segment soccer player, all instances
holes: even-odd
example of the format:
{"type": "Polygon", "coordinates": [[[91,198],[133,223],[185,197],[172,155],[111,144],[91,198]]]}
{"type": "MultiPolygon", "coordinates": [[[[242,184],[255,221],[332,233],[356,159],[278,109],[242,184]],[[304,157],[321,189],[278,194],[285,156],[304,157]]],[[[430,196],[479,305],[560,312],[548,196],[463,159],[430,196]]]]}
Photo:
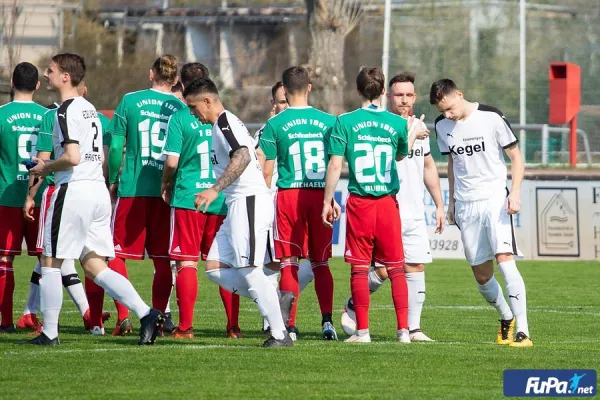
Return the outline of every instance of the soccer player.
{"type": "MultiPolygon", "coordinates": [[[[1,316],[0,333],[13,333],[16,329],[13,322],[13,297],[15,285],[13,263],[15,255],[21,254],[23,238],[27,243],[28,256],[39,256],[36,250],[37,226],[34,222],[24,221],[21,209],[27,193],[29,174],[26,166],[21,164],[35,154],[37,133],[46,109],[33,101],[34,94],[40,86],[37,67],[24,61],[16,66],[11,76],[11,87],[14,92],[14,100],[0,107],[0,297],[0,312],[1,316]]],[[[40,211],[40,195],[36,199],[36,204],[32,211],[33,215],[38,216],[40,211]]]]}
{"type": "Polygon", "coordinates": [[[332,229],[323,225],[320,218],[320,213],[324,196],[326,161],[325,155],[326,139],[335,122],[334,116],[308,106],[308,98],[311,88],[308,71],[302,67],[294,66],[285,70],[282,75],[282,81],[289,107],[268,120],[262,132],[259,144],[266,157],[264,174],[267,185],[271,187],[275,184],[278,188],[276,202],[276,222],[274,232],[276,258],[281,259],[281,276],[279,284],[282,291],[291,291],[296,298],[287,325],[290,332],[297,337],[296,318],[297,299],[300,291],[298,278],[299,258],[310,258],[315,278],[315,287],[322,315],[322,335],[325,340],[337,340],[337,335],[332,322],[333,298],[334,285],[328,261],[331,256],[332,229]],[[271,179],[276,157],[278,170],[277,182],[272,183],[271,179]]]}
{"type": "Polygon", "coordinates": [[[466,258],[471,266],[479,291],[489,304],[495,307],[500,317],[500,325],[497,337],[497,344],[507,344],[512,347],[533,347],[529,334],[526,306],[526,293],[524,281],[516,266],[515,257],[523,257],[517,247],[512,218],[520,209],[520,191],[524,173],[524,163],[518,144],[518,140],[501,111],[493,107],[467,101],[451,79],[441,79],[432,84],[430,92],[430,103],[436,106],[442,114],[436,119],[435,126],[437,140],[441,153],[448,156],[448,175],[450,195],[447,213],[449,223],[455,223],[460,229],[466,258]],[[504,297],[502,289],[494,274],[494,258],[505,281],[508,303],[504,297]],[[510,192],[507,186],[507,170],[504,159],[504,152],[511,159],[512,185],[510,192]],[[515,320],[517,333],[513,339],[515,320]]]}
{"type": "MultiPolygon", "coordinates": [[[[165,311],[172,289],[172,273],[169,258],[170,207],[161,199],[161,183],[165,157],[162,153],[169,116],[187,107],[172,94],[171,89],[178,80],[177,73],[177,58],[170,55],[164,55],[155,61],[150,71],[149,79],[152,83],[151,89],[129,93],[124,96],[117,108],[108,129],[112,136],[109,154],[109,180],[113,195],[118,183],[118,199],[115,206],[113,218],[113,232],[116,258],[109,263],[110,268],[127,277],[125,259],[143,260],[146,250],[154,264],[155,270],[152,288],[152,304],[155,309],[165,311]],[[119,172],[123,158],[123,148],[126,139],[125,159],[120,177],[119,172]]],[[[118,320],[113,335],[117,336],[131,333],[132,327],[128,310],[117,304],[118,320]]],[[[173,326],[169,314],[165,326],[173,326]]]]}
{"type": "MultiPolygon", "coordinates": [[[[227,214],[225,203],[225,196],[221,193],[216,201],[212,202],[206,213],[197,213],[194,204],[194,196],[198,190],[213,187],[215,180],[211,161],[212,135],[212,126],[208,124],[200,124],[187,107],[170,116],[164,150],[167,157],[163,174],[161,191],[164,199],[171,207],[170,259],[176,261],[177,274],[176,281],[176,291],[179,310],[179,323],[171,336],[178,338],[194,338],[192,327],[194,312],[198,291],[197,269],[199,256],[205,261],[215,236],[227,214]]],[[[239,325],[239,296],[219,287],[221,298],[227,314],[227,335],[231,338],[236,339],[242,337],[239,325]]],[[[181,83],[186,86],[196,79],[210,76],[208,70],[202,63],[187,63],[181,69],[181,83]]]]}
{"type": "MultiPolygon", "coordinates": [[[[438,174],[434,159],[431,155],[428,138],[424,140],[415,140],[413,147],[405,159],[397,163],[401,189],[397,196],[399,204],[402,229],[402,239],[405,257],[404,269],[408,287],[408,313],[409,335],[411,341],[431,341],[431,339],[421,331],[420,322],[422,309],[425,299],[425,277],[424,270],[425,264],[432,262],[424,214],[424,190],[428,190],[436,206],[435,216],[436,224],[436,233],[442,233],[444,226],[444,209],[438,174]]],[[[414,107],[417,97],[414,84],[415,78],[414,74],[406,72],[394,76],[389,82],[388,98],[390,111],[408,120],[414,113],[414,107]]],[[[388,278],[386,268],[377,267],[369,271],[369,286],[371,294],[378,290],[388,278]]],[[[342,325],[347,334],[353,335],[357,326],[351,298],[346,302],[346,310],[342,315],[342,325]]],[[[408,135],[415,134],[411,130],[408,135]]]]}
{"type": "Polygon", "coordinates": [[[43,177],[55,172],[56,187],[46,219],[47,223],[44,238],[40,286],[41,307],[44,318],[42,333],[26,343],[37,345],[58,345],[58,320],[62,304],[61,269],[63,260],[78,258],[87,276],[114,298],[134,311],[141,320],[140,339],[139,344],[152,344],[164,320],[162,313],[147,306],[127,279],[106,267],[105,257],[114,257],[114,249],[110,239],[110,223],[111,209],[110,198],[102,172],[102,139],[100,123],[95,107],[77,93],[77,86],[85,74],[85,64],[83,58],[75,54],[63,53],[54,56],[45,74],[47,80],[53,88],[60,93],[61,104],[57,111],[53,134],[53,144],[56,161],[33,158],[33,162],[38,163],[29,171],[36,176],[43,177]]]}
{"type": "Polygon", "coordinates": [[[396,196],[400,187],[395,160],[399,161],[408,155],[416,138],[422,139],[427,136],[426,128],[418,127],[414,135],[408,138],[407,120],[380,108],[380,97],[385,94],[385,78],[380,68],[362,68],[356,79],[357,90],[362,100],[362,107],[352,112],[340,115],[330,136],[328,152],[330,157],[327,173],[322,215],[323,223],[329,226],[340,217],[340,208],[332,201],[340,175],[344,156],[348,160],[349,172],[349,195],[346,207],[346,240],[345,261],[351,265],[351,288],[358,329],[346,342],[370,343],[368,308],[370,301],[368,278],[370,265],[372,261],[385,267],[391,282],[393,301],[397,319],[397,337],[400,342],[406,343],[410,342],[408,330],[408,290],[403,268],[404,262],[400,218],[396,196]]]}
{"type": "Polygon", "coordinates": [[[198,211],[206,212],[213,201],[217,200],[221,191],[225,195],[228,213],[215,238],[207,257],[206,274],[210,280],[231,291],[252,299],[256,304],[262,316],[268,320],[271,336],[263,343],[263,347],[285,347],[292,346],[293,342],[287,332],[282,315],[282,309],[288,313],[293,299],[283,295],[279,301],[276,290],[264,273],[263,267],[267,243],[267,236],[274,217],[272,201],[259,164],[252,139],[243,123],[222,105],[216,85],[209,78],[202,78],[194,81],[185,88],[184,95],[191,112],[203,123],[213,123],[212,142],[212,160],[217,181],[213,186],[197,194],[195,204],[198,211]]]}
{"type": "MultiPolygon", "coordinates": [[[[45,218],[55,186],[53,173],[43,180],[30,175],[29,186],[23,209],[23,213],[26,221],[38,223],[37,246],[37,251],[41,256],[43,249],[43,240],[45,224],[45,218]],[[35,203],[34,199],[43,182],[47,185],[42,195],[42,201],[38,217],[35,212],[35,203]]],[[[91,311],[87,296],[77,272],[73,259],[66,259],[63,263],[61,270],[63,285],[82,316],[85,328],[96,334],[101,334],[103,328],[102,323],[111,316],[107,313],[102,314],[102,307],[100,306],[98,322],[93,320],[91,311]]],[[[24,329],[34,329],[41,332],[41,324],[36,316],[39,309],[39,280],[41,276],[41,266],[38,260],[35,266],[30,279],[30,289],[23,313],[17,323],[17,328],[24,329]]],[[[57,107],[47,110],[42,119],[36,142],[37,157],[46,160],[53,159],[52,133],[56,119],[57,107]]],[[[82,80],[78,86],[78,93],[82,96],[87,96],[87,88],[82,80]]],[[[88,286],[89,279],[86,279],[86,291],[88,286]]],[[[49,85],[48,90],[53,91],[53,87],[49,85]]],[[[101,115],[101,122],[104,123],[102,118],[108,119],[101,115]]]]}

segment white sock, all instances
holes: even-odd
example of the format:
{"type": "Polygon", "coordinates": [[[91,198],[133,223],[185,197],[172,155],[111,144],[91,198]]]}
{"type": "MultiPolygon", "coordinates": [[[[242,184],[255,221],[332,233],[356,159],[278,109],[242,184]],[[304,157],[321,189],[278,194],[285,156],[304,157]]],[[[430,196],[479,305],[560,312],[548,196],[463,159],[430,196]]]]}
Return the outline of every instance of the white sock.
{"type": "Polygon", "coordinates": [[[279,271],[275,271],[270,269],[266,267],[263,267],[263,271],[266,276],[267,276],[273,285],[275,289],[278,289],[278,283],[279,271]]]}
{"type": "Polygon", "coordinates": [[[170,295],[165,309],[165,313],[169,313],[171,312],[170,305],[170,301],[173,291],[175,287],[177,273],[176,264],[174,261],[171,261],[170,264],[172,272],[172,286],[170,295]]]}
{"type": "Polygon", "coordinates": [[[419,330],[420,328],[420,320],[424,302],[426,296],[424,271],[420,272],[415,272],[405,273],[408,287],[408,322],[410,331],[419,330]]]}
{"type": "Polygon", "coordinates": [[[305,288],[314,278],[314,276],[310,260],[306,259],[302,259],[299,263],[299,267],[298,278],[300,289],[301,293],[305,288]]]}
{"type": "Polygon", "coordinates": [[[41,275],[41,266],[39,260],[34,267],[30,281],[30,288],[23,315],[32,314],[37,314],[40,304],[40,293],[39,282],[41,275]]]}
{"type": "Polygon", "coordinates": [[[106,268],[95,277],[94,282],[105,290],[106,294],[115,299],[132,311],[141,319],[149,313],[151,309],[142,299],[136,291],[129,280],[118,273],[106,268]]]}
{"type": "Polygon", "coordinates": [[[369,283],[369,289],[371,294],[375,292],[382,286],[385,281],[386,280],[383,280],[378,276],[376,272],[376,268],[371,267],[368,275],[369,283]]]}
{"type": "Polygon", "coordinates": [[[48,338],[53,339],[58,336],[58,321],[63,299],[63,294],[61,282],[61,273],[60,269],[54,268],[41,268],[42,279],[40,281],[40,288],[41,308],[43,316],[43,332],[48,338]]]}
{"type": "Polygon", "coordinates": [[[207,278],[218,285],[231,292],[248,298],[252,298],[248,290],[248,285],[245,279],[239,274],[235,268],[222,268],[220,269],[206,271],[207,278]]]}
{"type": "Polygon", "coordinates": [[[68,294],[81,314],[83,316],[89,308],[89,305],[85,291],[76,269],[74,259],[64,259],[61,268],[62,282],[68,294]]]}
{"type": "Polygon", "coordinates": [[[503,276],[505,281],[505,286],[508,297],[508,301],[511,309],[516,319],[516,326],[517,332],[522,332],[529,337],[526,301],[526,291],[523,279],[517,268],[515,260],[507,261],[497,264],[503,276]]]}
{"type": "Polygon", "coordinates": [[[482,285],[477,284],[479,291],[488,303],[494,307],[495,307],[502,320],[512,320],[513,314],[505,299],[503,295],[502,289],[499,283],[493,275],[492,278],[486,283],[482,285]]]}
{"type": "Polygon", "coordinates": [[[277,292],[263,272],[262,268],[243,268],[238,270],[240,275],[244,277],[248,285],[248,289],[262,316],[267,319],[271,330],[271,335],[276,339],[280,340],[285,338],[285,325],[282,316],[277,292]]]}

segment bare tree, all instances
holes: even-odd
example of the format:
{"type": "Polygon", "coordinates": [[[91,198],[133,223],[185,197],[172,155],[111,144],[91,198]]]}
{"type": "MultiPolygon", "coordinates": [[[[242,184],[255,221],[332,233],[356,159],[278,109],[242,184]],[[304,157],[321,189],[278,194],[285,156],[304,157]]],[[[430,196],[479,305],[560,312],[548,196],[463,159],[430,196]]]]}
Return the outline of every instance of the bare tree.
{"type": "Polygon", "coordinates": [[[344,46],[346,37],[359,23],[364,11],[364,0],[306,0],[309,22],[310,33],[312,42],[309,57],[309,65],[313,87],[312,103],[320,108],[336,115],[343,112],[343,89],[346,83],[344,73],[344,46]]]}
{"type": "Polygon", "coordinates": [[[3,5],[2,4],[1,11],[3,23],[2,30],[2,39],[4,39],[6,49],[8,57],[8,69],[9,73],[13,70],[19,58],[20,52],[20,46],[15,44],[15,38],[17,35],[17,23],[22,11],[22,7],[19,0],[12,0],[11,4],[3,5]]]}

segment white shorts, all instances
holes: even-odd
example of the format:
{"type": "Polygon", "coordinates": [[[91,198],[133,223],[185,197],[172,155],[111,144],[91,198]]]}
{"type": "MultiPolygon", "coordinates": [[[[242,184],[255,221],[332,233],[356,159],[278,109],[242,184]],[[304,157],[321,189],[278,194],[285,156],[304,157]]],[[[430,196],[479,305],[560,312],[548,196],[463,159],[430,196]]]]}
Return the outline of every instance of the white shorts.
{"type": "Polygon", "coordinates": [[[470,265],[475,266],[494,259],[496,254],[505,253],[510,253],[519,258],[523,257],[517,246],[512,217],[506,212],[506,192],[501,192],[497,195],[485,200],[471,201],[455,201],[455,219],[460,231],[466,258],[470,265]]]}
{"type": "MultiPolygon", "coordinates": [[[[275,257],[274,239],[274,235],[273,228],[274,230],[275,221],[273,223],[268,233],[268,238],[266,251],[265,256],[264,264],[266,265],[275,262],[279,263],[281,261],[275,257]]],[[[273,201],[274,209],[276,204],[276,198],[277,190],[271,191],[271,197],[273,201]]],[[[274,221],[276,217],[274,214],[274,221]]]]}
{"type": "Polygon", "coordinates": [[[43,252],[45,256],[61,259],[81,259],[90,252],[95,252],[98,256],[113,258],[115,254],[110,226],[111,218],[111,205],[109,193],[104,182],[84,181],[77,181],[57,186],[52,196],[51,204],[46,217],[43,252]]]}
{"type": "Polygon", "coordinates": [[[405,262],[408,264],[427,264],[432,262],[432,258],[425,219],[415,220],[417,219],[402,219],[402,241],[405,257],[405,262]]]}
{"type": "Polygon", "coordinates": [[[267,193],[238,199],[228,204],[228,213],[215,238],[208,255],[207,260],[219,261],[232,267],[241,268],[251,266],[262,267],[264,264],[269,233],[274,217],[274,211],[272,197],[267,193]]]}

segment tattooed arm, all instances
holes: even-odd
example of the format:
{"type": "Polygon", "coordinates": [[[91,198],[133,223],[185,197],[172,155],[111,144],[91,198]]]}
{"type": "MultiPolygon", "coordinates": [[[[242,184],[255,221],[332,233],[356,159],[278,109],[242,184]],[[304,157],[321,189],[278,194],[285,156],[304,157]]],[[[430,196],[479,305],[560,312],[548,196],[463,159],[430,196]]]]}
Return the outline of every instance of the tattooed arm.
{"type": "Polygon", "coordinates": [[[197,211],[207,212],[209,205],[217,198],[219,193],[238,179],[242,174],[251,161],[250,153],[247,147],[240,147],[232,154],[230,162],[225,170],[216,183],[210,188],[200,193],[196,194],[195,206],[197,211]]]}

